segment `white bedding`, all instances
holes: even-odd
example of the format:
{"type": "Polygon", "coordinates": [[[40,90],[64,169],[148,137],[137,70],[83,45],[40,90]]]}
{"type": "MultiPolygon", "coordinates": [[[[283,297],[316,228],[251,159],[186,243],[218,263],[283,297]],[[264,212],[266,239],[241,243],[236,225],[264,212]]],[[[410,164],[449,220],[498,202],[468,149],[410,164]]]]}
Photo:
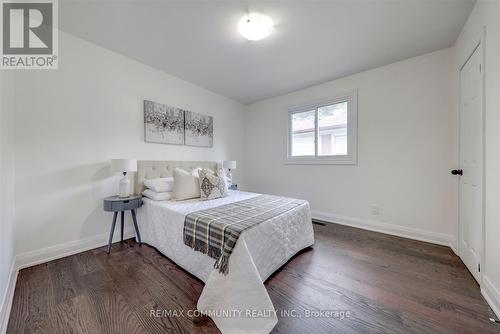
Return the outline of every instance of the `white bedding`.
{"type": "Polygon", "coordinates": [[[197,306],[198,310],[210,315],[222,333],[269,333],[278,321],[271,301],[263,283],[270,275],[301,249],[311,246],[314,242],[314,238],[310,210],[307,203],[245,231],[241,235],[229,260],[229,274],[225,276],[219,273],[214,267],[215,260],[204,254],[193,250],[183,243],[184,217],[189,213],[251,198],[260,194],[237,191],[229,191],[229,196],[213,200],[203,201],[196,199],[184,201],[167,201],[157,202],[144,198],[144,205],[138,211],[142,241],[154,247],[176,263],[203,281],[205,285],[197,306]],[[228,317],[228,312],[235,316],[228,317]],[[219,317],[215,314],[224,315],[219,317]]]}

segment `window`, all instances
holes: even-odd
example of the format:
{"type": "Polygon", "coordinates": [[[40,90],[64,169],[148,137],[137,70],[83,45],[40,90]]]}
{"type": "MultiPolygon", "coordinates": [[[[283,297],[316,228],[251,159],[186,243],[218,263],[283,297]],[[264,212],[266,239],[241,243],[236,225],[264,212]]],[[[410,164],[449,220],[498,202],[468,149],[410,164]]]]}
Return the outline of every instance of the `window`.
{"type": "Polygon", "coordinates": [[[288,115],[288,134],[286,163],[307,164],[356,164],[357,102],[357,93],[353,92],[329,100],[311,105],[290,109],[288,115]]]}

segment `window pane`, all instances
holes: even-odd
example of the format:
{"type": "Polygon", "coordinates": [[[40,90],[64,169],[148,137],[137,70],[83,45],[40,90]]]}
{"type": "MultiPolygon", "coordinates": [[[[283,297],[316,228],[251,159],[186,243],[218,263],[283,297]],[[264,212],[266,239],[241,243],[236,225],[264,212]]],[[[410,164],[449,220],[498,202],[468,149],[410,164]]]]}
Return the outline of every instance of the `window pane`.
{"type": "Polygon", "coordinates": [[[315,137],[315,111],[314,110],[310,111],[291,114],[291,156],[315,156],[315,147],[314,143],[315,137]]]}
{"type": "Polygon", "coordinates": [[[348,101],[338,103],[318,108],[318,124],[319,130],[318,137],[319,141],[318,146],[318,156],[347,155],[347,129],[348,107],[348,101]]]}

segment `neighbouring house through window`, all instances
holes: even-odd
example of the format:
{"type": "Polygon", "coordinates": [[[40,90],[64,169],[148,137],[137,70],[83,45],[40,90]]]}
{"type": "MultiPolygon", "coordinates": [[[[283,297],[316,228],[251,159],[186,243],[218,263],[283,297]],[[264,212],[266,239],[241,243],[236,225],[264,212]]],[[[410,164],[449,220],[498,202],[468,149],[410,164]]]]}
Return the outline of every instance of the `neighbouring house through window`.
{"type": "Polygon", "coordinates": [[[357,106],[357,92],[336,97],[316,104],[290,109],[288,120],[287,163],[333,163],[352,164],[356,163],[357,106]]]}

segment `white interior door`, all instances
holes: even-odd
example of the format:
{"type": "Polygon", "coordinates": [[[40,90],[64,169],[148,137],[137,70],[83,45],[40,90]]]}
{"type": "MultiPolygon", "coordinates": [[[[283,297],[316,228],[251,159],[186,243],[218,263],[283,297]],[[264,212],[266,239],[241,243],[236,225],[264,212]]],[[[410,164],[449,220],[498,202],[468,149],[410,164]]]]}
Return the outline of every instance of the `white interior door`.
{"type": "Polygon", "coordinates": [[[480,283],[480,264],[483,247],[483,140],[482,84],[482,65],[481,46],[478,46],[460,71],[460,115],[459,143],[460,169],[457,174],[464,173],[460,176],[459,187],[459,254],[465,264],[476,280],[480,283]]]}

